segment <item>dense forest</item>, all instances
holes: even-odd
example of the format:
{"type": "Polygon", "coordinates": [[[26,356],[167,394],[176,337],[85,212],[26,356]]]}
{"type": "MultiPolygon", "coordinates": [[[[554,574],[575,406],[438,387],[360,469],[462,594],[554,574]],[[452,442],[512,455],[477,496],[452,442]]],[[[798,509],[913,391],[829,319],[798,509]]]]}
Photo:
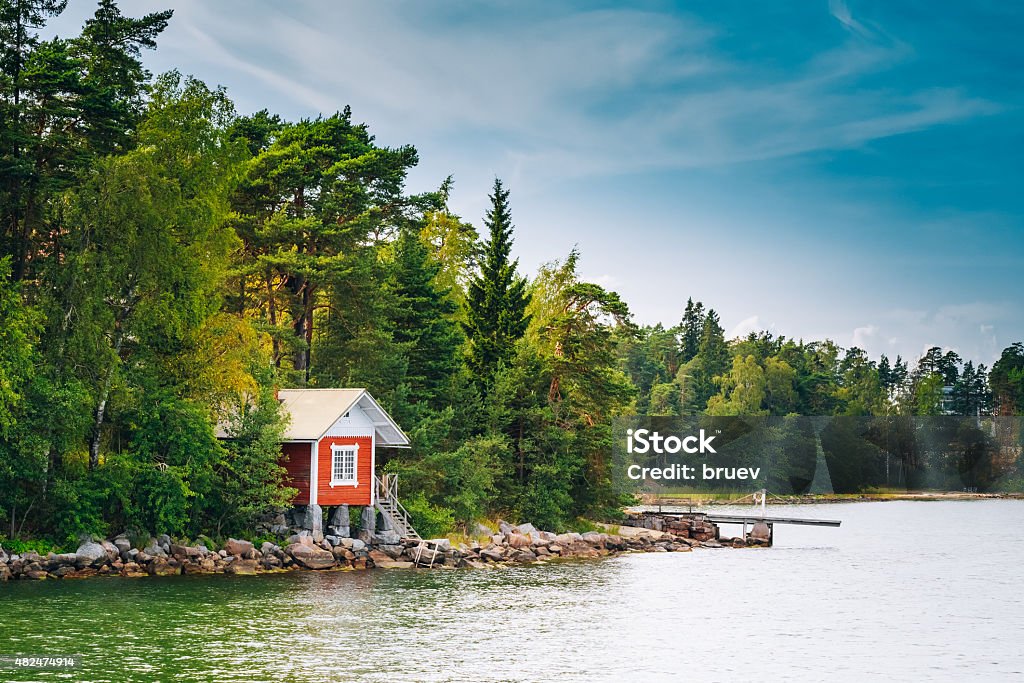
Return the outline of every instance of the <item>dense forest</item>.
{"type": "Polygon", "coordinates": [[[413,146],[383,147],[350,110],[289,122],[269,111],[239,115],[225,91],[177,73],[150,75],[141,60],[172,19],[170,10],[133,19],[105,0],[74,38],[43,39],[41,30],[67,3],[60,0],[0,0],[0,526],[9,537],[69,538],[130,528],[175,534],[242,533],[262,511],[287,502],[277,444],[282,428],[274,387],[366,387],[408,432],[414,448],[387,454],[387,469],[400,473],[406,504],[427,533],[441,533],[495,512],[532,521],[542,528],[563,529],[581,517],[604,515],[621,505],[608,473],[613,417],[637,415],[1020,415],[1024,410],[1024,344],[1011,345],[990,369],[935,347],[917,361],[868,357],[863,350],[760,334],[727,341],[716,311],[699,302],[681,301],[678,325],[637,326],[619,295],[579,277],[580,252],[558,255],[529,279],[513,257],[513,196],[495,179],[489,209],[477,227],[448,209],[452,179],[438,179],[438,190],[416,195],[405,190],[406,175],[419,159],[413,146]],[[218,424],[234,438],[217,439],[218,424]]]}

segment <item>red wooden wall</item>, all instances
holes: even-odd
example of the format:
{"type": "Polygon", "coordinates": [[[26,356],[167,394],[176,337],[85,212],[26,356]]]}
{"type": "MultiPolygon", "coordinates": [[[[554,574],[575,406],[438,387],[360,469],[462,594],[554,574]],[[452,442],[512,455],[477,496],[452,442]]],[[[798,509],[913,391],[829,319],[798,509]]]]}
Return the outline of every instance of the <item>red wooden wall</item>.
{"type": "Polygon", "coordinates": [[[372,441],[370,437],[325,437],[319,442],[318,459],[318,505],[325,506],[345,504],[354,505],[370,505],[373,483],[373,474],[371,465],[372,455],[372,441]],[[358,487],[346,486],[330,487],[332,459],[331,446],[335,444],[340,445],[358,444],[357,467],[358,487]]]}
{"type": "Polygon", "coordinates": [[[287,470],[286,485],[299,490],[292,503],[305,505],[309,503],[310,479],[310,456],[312,443],[284,443],[282,447],[282,457],[280,464],[287,470]]]}

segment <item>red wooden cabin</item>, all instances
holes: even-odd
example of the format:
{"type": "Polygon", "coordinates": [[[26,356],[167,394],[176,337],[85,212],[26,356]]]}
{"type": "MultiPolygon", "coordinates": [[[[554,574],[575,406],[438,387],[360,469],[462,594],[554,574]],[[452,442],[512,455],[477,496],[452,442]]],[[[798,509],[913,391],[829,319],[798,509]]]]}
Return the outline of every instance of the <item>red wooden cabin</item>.
{"type": "Polygon", "coordinates": [[[375,506],[376,447],[380,446],[393,447],[409,447],[409,440],[394,421],[379,405],[365,389],[283,389],[277,392],[282,408],[290,419],[282,446],[282,464],[288,471],[288,485],[298,490],[292,504],[330,506],[340,505],[375,506]]]}

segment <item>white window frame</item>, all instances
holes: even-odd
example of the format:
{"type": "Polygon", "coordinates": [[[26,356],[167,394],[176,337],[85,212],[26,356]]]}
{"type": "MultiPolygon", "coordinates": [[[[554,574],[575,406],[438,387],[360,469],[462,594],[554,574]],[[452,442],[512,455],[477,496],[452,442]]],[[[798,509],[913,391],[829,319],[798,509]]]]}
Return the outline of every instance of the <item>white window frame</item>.
{"type": "Polygon", "coordinates": [[[331,479],[329,484],[331,487],[340,486],[353,486],[358,487],[358,454],[359,448],[358,444],[331,444],[331,479]],[[351,477],[344,477],[345,471],[345,464],[343,459],[350,454],[351,458],[351,477]]]}

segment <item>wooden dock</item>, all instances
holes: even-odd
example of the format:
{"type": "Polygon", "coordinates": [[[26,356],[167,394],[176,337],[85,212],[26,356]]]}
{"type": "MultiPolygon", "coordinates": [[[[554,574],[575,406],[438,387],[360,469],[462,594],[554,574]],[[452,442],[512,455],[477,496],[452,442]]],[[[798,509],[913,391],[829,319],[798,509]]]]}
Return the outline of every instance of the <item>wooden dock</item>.
{"type": "Polygon", "coordinates": [[[840,527],[841,520],[779,516],[768,516],[763,505],[759,512],[747,514],[732,514],[692,510],[686,511],[666,511],[660,506],[644,506],[635,510],[623,525],[662,530],[698,538],[703,541],[711,532],[716,541],[720,538],[719,526],[723,524],[733,524],[742,525],[742,541],[749,544],[756,542],[762,545],[772,545],[774,538],[774,524],[833,527],[840,527]]]}
{"type": "MultiPolygon", "coordinates": [[[[758,522],[764,522],[770,524],[785,524],[837,527],[841,526],[841,520],[816,519],[810,518],[772,517],[757,515],[735,515],[712,513],[692,513],[693,514],[703,514],[706,518],[715,523],[745,523],[754,524],[758,522]]],[[[691,513],[677,513],[681,515],[687,515],[691,513]]],[[[674,513],[661,513],[669,515],[674,513]]]]}

